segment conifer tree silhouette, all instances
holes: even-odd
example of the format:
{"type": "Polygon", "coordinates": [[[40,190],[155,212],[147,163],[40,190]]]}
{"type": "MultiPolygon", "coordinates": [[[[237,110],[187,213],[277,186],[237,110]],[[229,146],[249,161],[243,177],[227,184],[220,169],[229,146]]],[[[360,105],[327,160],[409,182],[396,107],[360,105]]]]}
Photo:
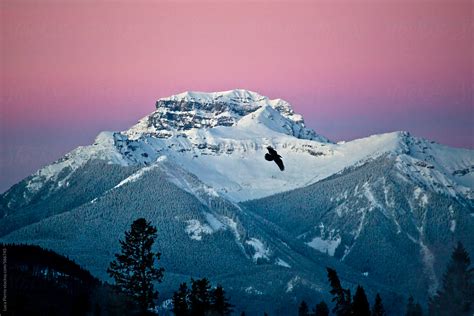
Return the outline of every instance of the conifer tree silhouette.
{"type": "Polygon", "coordinates": [[[196,316],[203,316],[206,312],[210,310],[211,304],[210,286],[209,281],[206,277],[202,279],[197,280],[191,279],[192,286],[191,284],[191,290],[189,299],[190,303],[190,311],[191,315],[196,316]]]}
{"type": "Polygon", "coordinates": [[[308,316],[309,314],[309,309],[307,303],[303,300],[300,305],[298,311],[298,316],[308,316]]]}
{"type": "Polygon", "coordinates": [[[422,316],[423,314],[423,312],[420,304],[418,303],[414,304],[414,299],[411,295],[408,300],[406,311],[406,316],[422,316]]]}
{"type": "Polygon", "coordinates": [[[332,311],[334,313],[338,316],[347,316],[351,315],[351,294],[349,289],[342,288],[341,284],[336,271],[330,268],[327,268],[328,275],[328,279],[332,288],[330,292],[333,296],[332,301],[336,303],[336,304],[332,311]]]}
{"type": "Polygon", "coordinates": [[[211,308],[214,314],[221,316],[226,316],[231,314],[233,310],[233,308],[232,310],[233,305],[229,303],[229,299],[225,296],[225,292],[222,286],[219,285],[212,291],[211,296],[211,308]]]}
{"type": "Polygon", "coordinates": [[[161,253],[152,253],[152,247],[157,235],[157,229],[143,218],[139,218],[132,223],[130,230],[125,232],[125,240],[120,240],[121,249],[121,253],[115,255],[116,259],[111,262],[107,272],[115,281],[115,287],[118,291],[127,295],[137,302],[143,312],[155,306],[154,302],[158,297],[158,292],[154,290],[153,282],[162,282],[164,269],[155,267],[155,259],[159,260],[161,253]]]}
{"type": "Polygon", "coordinates": [[[474,269],[470,269],[471,261],[468,253],[461,242],[458,242],[452,254],[445,273],[443,277],[443,282],[442,286],[430,300],[429,305],[429,312],[430,316],[458,315],[462,316],[467,315],[472,316],[474,313],[474,269]]]}
{"type": "Polygon", "coordinates": [[[321,301],[320,303],[316,305],[314,312],[314,316],[329,316],[329,309],[327,305],[324,301],[321,301]]]}
{"type": "Polygon", "coordinates": [[[372,310],[372,316],[386,316],[386,313],[382,303],[382,300],[379,294],[377,292],[374,304],[372,310]]]}
{"type": "Polygon", "coordinates": [[[353,298],[352,307],[352,314],[360,316],[370,316],[370,313],[371,314],[369,305],[364,289],[359,284],[356,290],[356,291],[356,292],[353,298]]]}
{"type": "Polygon", "coordinates": [[[180,284],[178,291],[174,292],[172,300],[173,306],[173,313],[177,316],[187,316],[189,313],[189,306],[188,301],[189,291],[186,283],[185,282],[180,284]]]}

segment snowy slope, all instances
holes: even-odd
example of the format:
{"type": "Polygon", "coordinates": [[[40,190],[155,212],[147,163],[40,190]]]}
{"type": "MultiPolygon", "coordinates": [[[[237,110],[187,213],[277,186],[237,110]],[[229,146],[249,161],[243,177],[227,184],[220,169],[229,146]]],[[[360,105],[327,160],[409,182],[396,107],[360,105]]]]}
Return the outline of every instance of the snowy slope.
{"type": "Polygon", "coordinates": [[[232,200],[239,201],[259,198],[311,184],[347,168],[388,153],[400,156],[400,168],[415,175],[422,184],[451,193],[471,196],[474,185],[474,153],[469,150],[451,148],[413,137],[408,132],[397,132],[372,136],[354,141],[335,144],[305,127],[301,116],[294,113],[289,104],[281,99],[270,100],[255,93],[243,90],[234,90],[225,92],[211,93],[189,92],[158,100],[156,111],[142,120],[135,126],[121,134],[139,147],[128,158],[135,163],[153,161],[157,151],[168,156],[209,185],[232,200]],[[286,169],[282,174],[272,163],[266,162],[263,157],[269,144],[282,154],[286,169]],[[144,160],[143,153],[148,156],[144,160]]]}
{"type": "MultiPolygon", "coordinates": [[[[58,175],[65,169],[75,170],[91,159],[101,159],[113,164],[126,165],[127,163],[119,153],[114,149],[114,136],[112,132],[101,132],[96,138],[93,145],[84,147],[80,146],[64,156],[56,162],[37,171],[28,182],[27,187],[33,193],[39,190],[45,182],[52,180],[56,180],[58,175]]],[[[67,185],[67,177],[58,182],[58,186],[67,185]]]]}
{"type": "MultiPolygon", "coordinates": [[[[397,132],[372,136],[348,142],[332,143],[324,137],[305,127],[303,118],[294,112],[289,104],[281,99],[272,100],[244,89],[213,93],[187,92],[158,100],[156,104],[157,109],[128,130],[115,133],[101,133],[93,145],[76,149],[59,161],[40,170],[28,180],[26,196],[38,190],[50,179],[54,179],[66,168],[71,173],[90,159],[99,158],[114,164],[145,166],[152,164],[161,156],[167,156],[184,169],[192,173],[219,193],[235,201],[255,199],[309,185],[350,167],[355,166],[388,153],[398,157],[398,168],[422,185],[434,190],[455,196],[459,194],[472,200],[474,183],[474,154],[471,150],[446,147],[426,140],[413,137],[408,132],[397,132]],[[272,146],[281,154],[286,168],[285,172],[280,172],[275,165],[264,160],[267,146],[272,146]]],[[[58,185],[66,183],[66,176],[58,185]]]]}

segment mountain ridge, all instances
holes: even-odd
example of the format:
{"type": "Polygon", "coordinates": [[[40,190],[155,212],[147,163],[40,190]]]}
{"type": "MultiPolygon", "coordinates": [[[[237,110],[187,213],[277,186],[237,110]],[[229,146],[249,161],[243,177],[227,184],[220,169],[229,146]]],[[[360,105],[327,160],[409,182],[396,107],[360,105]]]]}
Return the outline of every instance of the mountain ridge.
{"type": "Polygon", "coordinates": [[[184,276],[206,276],[224,283],[226,289],[244,302],[250,300],[256,312],[259,300],[280,311],[303,297],[326,297],[324,266],[337,266],[345,282],[366,284],[369,292],[397,293],[391,304],[396,311],[396,302],[403,294],[401,286],[407,287],[422,301],[435,289],[451,244],[457,239],[463,240],[468,250],[474,251],[474,243],[467,233],[474,228],[474,151],[447,147],[402,131],[375,135],[347,142],[334,143],[306,127],[303,119],[283,100],[273,100],[245,90],[231,90],[226,92],[208,93],[189,92],[158,100],[156,110],[124,132],[101,132],[90,146],[79,147],[15,185],[0,196],[0,241],[38,244],[70,256],[103,278],[120,236],[135,217],[143,216],[155,223],[162,234],[158,246],[163,249],[163,262],[169,266],[170,288],[185,280],[184,276]],[[264,159],[267,145],[274,147],[283,158],[286,168],[284,172],[264,159]],[[414,272],[397,281],[395,275],[408,267],[414,272]],[[282,302],[274,302],[272,297],[286,297],[282,302]],[[282,277],[274,284],[271,279],[280,273],[282,277]],[[91,244],[97,244],[97,249],[90,249],[91,244]],[[418,276],[417,284],[410,282],[418,276]],[[248,278],[239,274],[253,275],[248,278]]]}

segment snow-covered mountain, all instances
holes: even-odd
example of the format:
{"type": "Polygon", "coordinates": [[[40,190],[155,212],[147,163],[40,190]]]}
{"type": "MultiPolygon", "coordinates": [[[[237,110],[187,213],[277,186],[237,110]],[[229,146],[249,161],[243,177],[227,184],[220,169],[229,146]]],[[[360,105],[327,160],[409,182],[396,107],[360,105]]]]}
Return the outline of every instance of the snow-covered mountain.
{"type": "MultiPolygon", "coordinates": [[[[474,185],[473,155],[471,150],[451,148],[413,137],[404,131],[372,136],[354,141],[335,144],[306,127],[302,117],[294,112],[288,103],[279,99],[273,100],[245,90],[233,90],[219,93],[204,93],[188,92],[157,100],[156,110],[128,130],[114,133],[104,132],[99,135],[93,145],[76,149],[59,161],[40,170],[28,181],[28,188],[31,193],[38,191],[47,180],[56,179],[61,172],[70,169],[71,173],[91,159],[95,158],[126,166],[147,166],[155,163],[164,157],[168,157],[179,166],[192,173],[222,194],[235,201],[254,199],[308,185],[355,165],[388,153],[400,156],[398,167],[413,174],[420,181],[434,189],[441,190],[453,195],[459,194],[473,198],[472,189],[474,185]],[[283,155],[287,172],[283,173],[262,159],[268,145],[274,147],[283,155]]],[[[58,185],[68,184],[64,178],[58,185]]]]}
{"type": "Polygon", "coordinates": [[[0,199],[0,237],[2,241],[37,243],[68,255],[100,277],[105,278],[105,269],[117,247],[117,241],[134,218],[144,216],[156,223],[160,232],[160,243],[171,286],[186,276],[204,275],[222,283],[237,297],[252,297],[247,310],[260,306],[255,302],[264,301],[276,311],[303,298],[309,300],[326,295],[324,266],[337,266],[349,284],[366,283],[370,292],[381,291],[405,294],[403,288],[408,288],[422,299],[435,288],[452,243],[461,239],[472,253],[474,241],[468,233],[474,229],[474,151],[465,149],[451,148],[401,132],[376,135],[348,142],[334,143],[305,126],[303,119],[283,99],[272,100],[244,89],[212,93],[188,92],[157,100],[156,110],[126,131],[100,133],[92,145],[77,148],[54,163],[39,170],[4,193],[0,199]],[[286,170],[282,173],[276,165],[263,159],[268,145],[274,147],[283,158],[286,170]],[[275,305],[275,297],[284,297],[285,302],[275,305]],[[407,269],[412,272],[396,278],[407,269]]]}

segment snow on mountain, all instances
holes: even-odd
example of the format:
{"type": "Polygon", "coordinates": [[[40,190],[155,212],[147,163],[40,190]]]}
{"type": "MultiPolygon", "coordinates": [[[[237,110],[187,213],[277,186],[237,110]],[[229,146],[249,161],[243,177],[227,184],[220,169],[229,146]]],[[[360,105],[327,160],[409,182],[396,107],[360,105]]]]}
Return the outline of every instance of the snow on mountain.
{"type": "MultiPolygon", "coordinates": [[[[218,193],[234,201],[251,200],[309,185],[349,168],[386,154],[398,156],[398,167],[405,174],[417,180],[422,186],[455,196],[460,194],[473,200],[474,174],[474,156],[471,150],[450,148],[425,140],[413,137],[405,131],[376,135],[348,142],[333,143],[304,126],[304,119],[294,112],[289,104],[281,99],[271,100],[254,92],[243,89],[212,93],[188,92],[157,100],[157,109],[128,130],[114,133],[104,132],[99,135],[93,145],[78,148],[55,163],[41,169],[28,180],[26,196],[36,192],[49,180],[54,180],[63,170],[70,174],[89,160],[96,157],[114,164],[144,166],[152,165],[160,156],[166,156],[184,169],[194,174],[218,193]],[[287,171],[281,173],[274,164],[264,160],[267,145],[274,147],[282,157],[287,171]]],[[[57,185],[67,185],[67,175],[57,185]]]]}
{"type": "MultiPolygon", "coordinates": [[[[82,166],[88,161],[95,158],[107,161],[113,164],[126,165],[127,163],[120,153],[117,152],[114,147],[114,136],[112,132],[101,132],[96,138],[93,145],[83,147],[81,146],[75,149],[54,163],[43,168],[34,173],[27,184],[27,188],[33,193],[42,188],[43,184],[51,180],[55,180],[56,178],[63,170],[68,169],[73,171],[82,166]]],[[[67,177],[58,182],[58,186],[67,185],[67,177]]]]}
{"type": "Polygon", "coordinates": [[[129,159],[135,163],[153,161],[156,152],[172,156],[173,160],[222,194],[235,201],[259,198],[311,184],[347,168],[388,153],[401,156],[399,168],[417,174],[420,183],[456,194],[471,195],[474,182],[474,172],[469,171],[474,165],[473,151],[446,147],[428,141],[412,137],[405,131],[372,136],[352,141],[335,144],[305,127],[303,118],[294,112],[289,104],[281,99],[272,100],[244,89],[213,93],[187,92],[158,100],[156,111],[143,119],[135,126],[121,134],[132,146],[132,151],[124,147],[129,159]],[[272,164],[265,161],[263,157],[269,144],[282,155],[287,171],[282,173],[272,164]]]}
{"type": "Polygon", "coordinates": [[[257,263],[259,259],[269,259],[270,251],[263,243],[262,241],[256,238],[251,238],[250,240],[246,241],[247,244],[253,247],[255,252],[253,256],[253,260],[257,263]]]}
{"type": "Polygon", "coordinates": [[[282,117],[274,109],[262,108],[238,120],[236,125],[225,127],[220,126],[209,129],[194,129],[181,136],[158,140],[149,136],[136,140],[145,144],[146,148],[136,150],[137,154],[128,156],[134,163],[144,161],[141,157],[144,151],[151,162],[154,158],[154,152],[171,157],[177,164],[195,175],[218,192],[235,201],[239,201],[259,198],[311,184],[342,171],[346,168],[358,165],[386,154],[399,156],[398,168],[405,174],[410,174],[422,184],[436,190],[448,192],[452,195],[460,194],[472,197],[472,189],[474,184],[472,171],[462,176],[456,175],[456,171],[469,169],[474,163],[471,151],[467,150],[448,148],[412,137],[408,133],[399,132],[377,135],[349,142],[336,144],[296,138],[285,134],[283,125],[277,119],[282,117]],[[283,158],[286,171],[281,173],[275,165],[264,160],[267,145],[274,147],[283,158]]]}
{"type": "Polygon", "coordinates": [[[294,112],[289,104],[281,99],[271,100],[254,92],[243,90],[232,90],[223,92],[210,93],[196,92],[186,92],[166,98],[159,99],[156,103],[156,111],[139,121],[140,122],[126,132],[130,139],[135,139],[145,135],[152,135],[157,137],[166,138],[175,135],[177,131],[186,131],[197,128],[210,128],[218,126],[233,126],[243,117],[258,110],[266,107],[274,109],[282,115],[283,126],[277,126],[278,131],[284,127],[286,133],[300,138],[315,139],[322,141],[328,140],[304,126],[303,118],[294,112]]]}
{"type": "Polygon", "coordinates": [[[165,261],[175,269],[169,273],[196,275],[207,270],[210,277],[222,277],[242,295],[259,293],[259,299],[312,291],[321,292],[325,265],[340,265],[339,271],[352,276],[352,283],[376,282],[375,288],[395,289],[401,284],[424,296],[426,288],[435,289],[445,258],[449,253],[449,240],[467,240],[467,249],[474,249],[474,242],[466,237],[471,230],[474,217],[474,151],[444,146],[403,132],[384,133],[346,142],[334,143],[306,127],[303,120],[285,100],[272,100],[246,89],[212,93],[188,92],[157,100],[156,110],[126,131],[100,133],[92,145],[77,148],[14,186],[0,197],[0,237],[6,241],[38,243],[69,255],[77,255],[76,259],[94,272],[104,273],[116,241],[134,218],[144,216],[157,222],[165,261]],[[264,159],[267,146],[273,146],[283,158],[286,170],[282,173],[275,164],[264,159]],[[408,267],[413,273],[393,283],[393,277],[408,267]],[[280,284],[269,282],[272,273],[281,273],[285,271],[280,284]],[[97,241],[102,254],[99,259],[90,244],[97,241]],[[410,283],[420,274],[418,285],[410,283]],[[243,283],[241,274],[249,274],[243,283]],[[195,257],[204,250],[206,256],[195,257]]]}

